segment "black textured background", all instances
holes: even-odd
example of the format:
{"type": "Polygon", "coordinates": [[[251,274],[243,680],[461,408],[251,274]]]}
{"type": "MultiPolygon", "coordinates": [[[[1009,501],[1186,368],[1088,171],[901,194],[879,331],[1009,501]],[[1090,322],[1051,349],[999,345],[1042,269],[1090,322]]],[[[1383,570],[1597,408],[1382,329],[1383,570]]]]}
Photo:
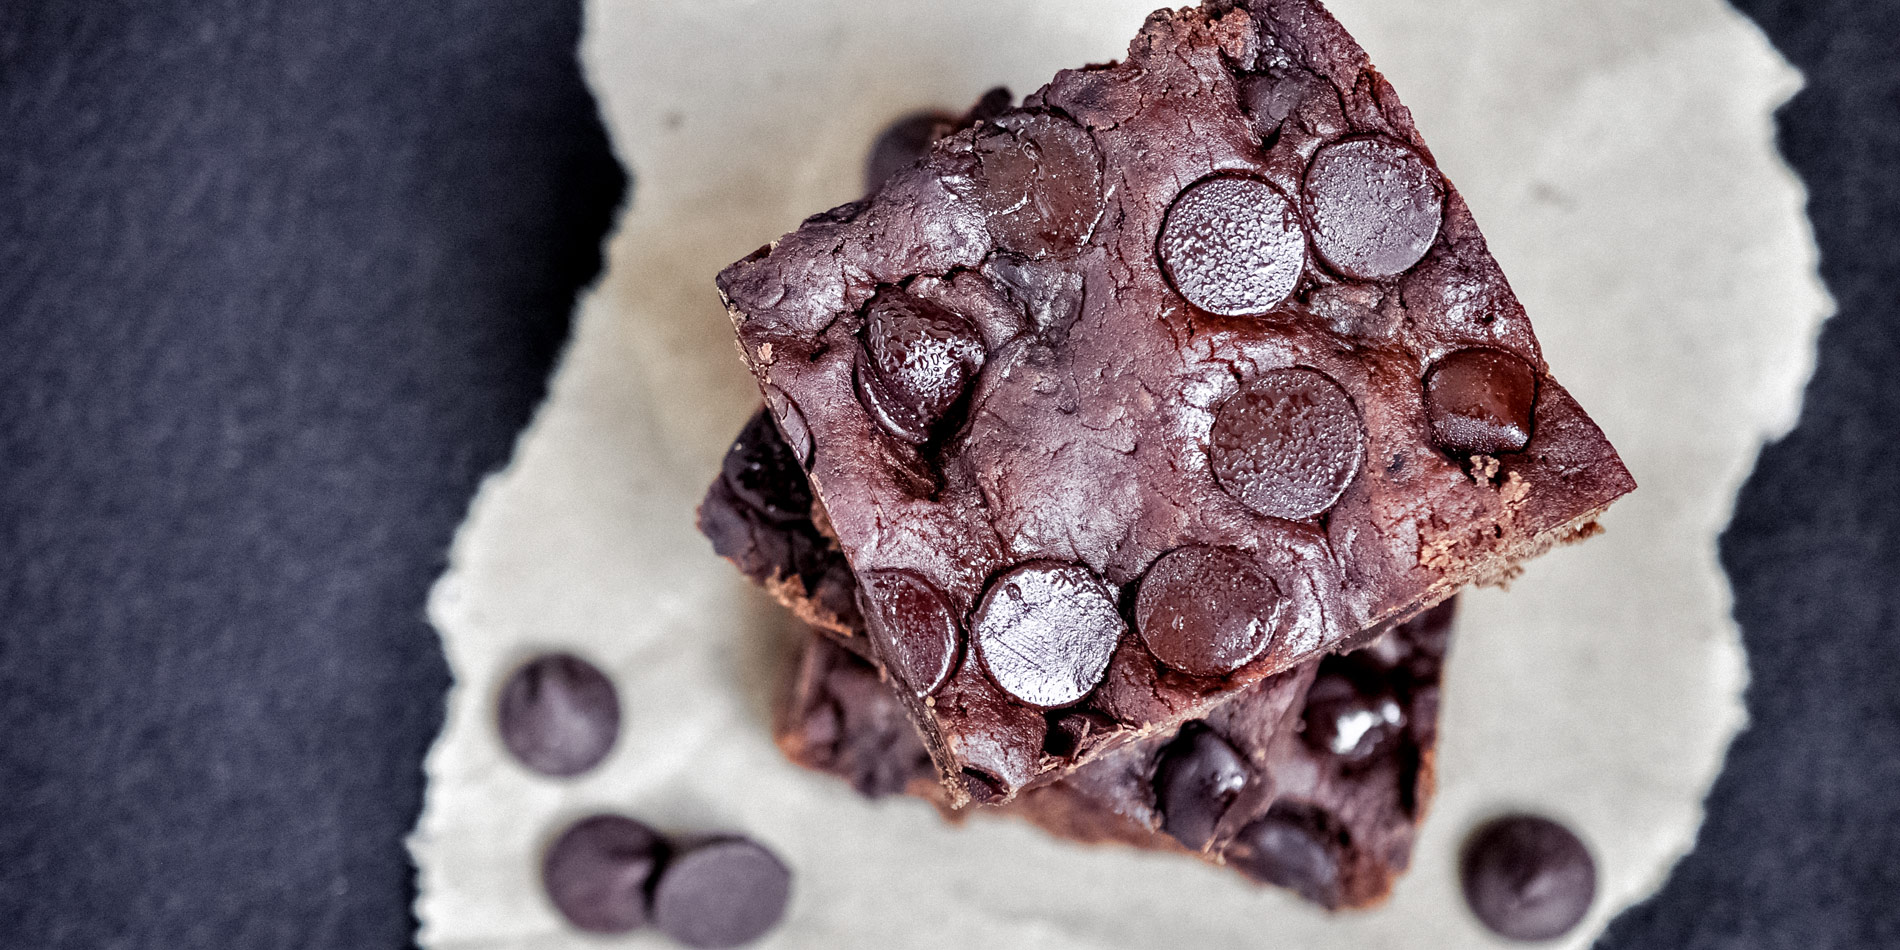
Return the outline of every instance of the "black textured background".
{"type": "MultiPolygon", "coordinates": [[[[599,265],[597,242],[625,188],[572,59],[579,21],[575,0],[455,0],[425,4],[211,0],[166,5],[96,0],[0,0],[0,948],[401,948],[410,940],[412,879],[402,842],[420,802],[420,759],[439,724],[447,671],[421,609],[478,477],[500,464],[540,393],[577,288],[599,265]]],[[[1782,147],[1808,183],[1825,276],[1842,309],[1827,327],[1799,429],[1764,454],[1723,544],[1755,676],[1748,698],[1754,727],[1740,738],[1712,795],[1702,841],[1657,898],[1621,917],[1605,948],[1863,948],[1900,945],[1900,459],[1887,446],[1900,436],[1900,10],[1894,0],[1737,0],[1811,82],[1782,115],[1782,147]]]]}

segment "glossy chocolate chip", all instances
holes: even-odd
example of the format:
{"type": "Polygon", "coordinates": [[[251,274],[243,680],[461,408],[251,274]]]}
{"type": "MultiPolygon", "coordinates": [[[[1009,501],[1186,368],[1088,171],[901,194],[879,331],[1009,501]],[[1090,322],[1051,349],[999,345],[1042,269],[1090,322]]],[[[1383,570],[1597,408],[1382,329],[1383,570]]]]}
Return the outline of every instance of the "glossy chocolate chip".
{"type": "Polygon", "coordinates": [[[1569,931],[1584,918],[1596,894],[1596,865],[1582,841],[1567,828],[1549,819],[1528,815],[1511,815],[1491,821],[1473,834],[1462,854],[1461,877],[1465,895],[1474,913],[1487,927],[1507,938],[1530,941],[1551,939],[1569,931]]]}
{"type": "Polygon", "coordinates": [[[1340,899],[1340,861],[1337,849],[1312,815],[1276,804],[1267,814],[1244,827],[1223,853],[1225,862],[1255,880],[1292,890],[1309,900],[1327,907],[1336,907],[1340,899]]]}
{"type": "Polygon", "coordinates": [[[728,450],[722,462],[723,478],[734,493],[768,520],[780,522],[808,517],[811,505],[811,494],[800,460],[784,439],[768,412],[759,412],[752,417],[728,450]]]}
{"type": "Polygon", "coordinates": [[[1135,611],[1137,631],[1153,655],[1168,666],[1193,675],[1223,675],[1257,658],[1271,644],[1282,599],[1275,583],[1245,554],[1220,548],[1191,546],[1174,549],[1158,559],[1141,580],[1135,611]]]}
{"type": "Polygon", "coordinates": [[[502,743],[527,767],[552,776],[573,776],[594,767],[607,755],[616,739],[621,717],[615,689],[605,674],[582,659],[565,653],[541,656],[517,668],[503,686],[499,696],[497,720],[502,743]]]}
{"type": "Polygon", "coordinates": [[[1015,567],[993,581],[977,607],[972,627],[978,657],[991,679],[1006,693],[1025,704],[1048,709],[1078,702],[1098,684],[1125,629],[1111,589],[1084,566],[1040,560],[1015,567]]]}
{"type": "Polygon", "coordinates": [[[1165,217],[1157,247],[1159,260],[1170,282],[1192,305],[1211,313],[1231,316],[1264,314],[1279,306],[1293,291],[1305,266],[1305,237],[1292,202],[1270,184],[1249,178],[1219,177],[1200,181],[1177,196],[1165,217]]]}
{"type": "Polygon", "coordinates": [[[1529,363],[1513,355],[1489,348],[1472,348],[1455,352],[1438,361],[1429,372],[1425,386],[1434,443],[1449,452],[1493,455],[1521,451],[1530,441],[1536,394],[1536,375],[1529,363]]]}
{"type": "Polygon", "coordinates": [[[1310,689],[1303,714],[1302,737],[1313,748],[1349,766],[1365,764],[1393,747],[1406,725],[1405,710],[1396,697],[1386,694],[1371,696],[1365,694],[1347,677],[1334,673],[1322,673],[1310,689]]]}
{"type": "Polygon", "coordinates": [[[868,571],[859,578],[865,602],[863,613],[867,629],[880,663],[898,682],[920,699],[937,691],[953,673],[959,653],[960,633],[956,616],[944,596],[926,580],[913,572],[900,570],[868,571]]]}
{"type": "Polygon", "coordinates": [[[581,820],[564,831],[548,849],[543,862],[543,887],[557,910],[578,929],[600,933],[620,933],[644,926],[649,922],[648,884],[665,851],[660,835],[637,821],[617,815],[597,815],[581,820]]]}
{"type": "Polygon", "coordinates": [[[927,153],[931,144],[955,128],[956,117],[939,110],[923,110],[900,117],[885,128],[873,142],[866,159],[864,185],[866,193],[876,192],[893,174],[920,161],[927,153]]]}
{"type": "Polygon", "coordinates": [[[1230,743],[1203,726],[1189,725],[1164,750],[1155,768],[1154,787],[1163,830],[1191,850],[1204,850],[1212,844],[1219,822],[1250,778],[1246,762],[1230,743]]]}
{"type": "Polygon", "coordinates": [[[934,427],[960,398],[982,369],[986,354],[975,328],[963,316],[897,288],[884,288],[868,303],[856,371],[860,398],[885,430],[908,443],[920,444],[929,440],[934,427]]]}
{"type": "Polygon", "coordinates": [[[1304,186],[1315,251],[1335,270],[1349,277],[1371,280],[1397,276],[1419,262],[1436,238],[1443,216],[1443,188],[1436,172],[1412,149],[1385,138],[1357,138],[1333,143],[1319,150],[1309,167],[1304,186]]]}
{"type": "Polygon", "coordinates": [[[977,203],[987,214],[991,236],[1002,249],[1035,259],[1072,252],[1086,240],[1103,208],[1101,157],[1087,132],[1067,118],[1041,113],[1012,113],[980,127],[975,139],[977,203]]]}
{"type": "Polygon", "coordinates": [[[1271,371],[1244,387],[1218,407],[1209,445],[1210,460],[1222,488],[1258,513],[1293,520],[1311,519],[1335,505],[1360,469],[1365,437],[1363,425],[1351,398],[1337,383],[1318,371],[1298,368],[1271,371]]]}
{"type": "Polygon", "coordinates": [[[771,851],[745,838],[725,838],[698,845],[667,862],[653,891],[653,918],[658,929],[688,947],[709,948],[737,947],[761,937],[781,921],[790,895],[791,871],[771,851]]]}

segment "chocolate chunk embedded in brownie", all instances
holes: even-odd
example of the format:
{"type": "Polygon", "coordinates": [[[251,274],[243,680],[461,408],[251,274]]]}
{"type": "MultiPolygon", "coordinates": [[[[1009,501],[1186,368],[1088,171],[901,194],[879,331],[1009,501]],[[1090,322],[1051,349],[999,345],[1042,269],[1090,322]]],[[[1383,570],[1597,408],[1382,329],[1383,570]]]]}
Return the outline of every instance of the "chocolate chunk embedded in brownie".
{"type": "Polygon", "coordinates": [[[1602,509],[1634,485],[1608,441],[1550,374],[1528,322],[1454,187],[1439,174],[1407,111],[1345,31],[1311,0],[1255,0],[1152,14],[1121,63],[1063,72],[1022,103],[941,140],[867,199],[822,214],[719,275],[744,354],[856,577],[874,655],[901,686],[952,803],[1008,798],[1126,742],[1174,731],[1273,675],[1427,608],[1467,584],[1501,579],[1551,544],[1585,535],[1602,509]],[[1092,723],[1078,743],[1051,733],[1062,721],[1092,723]]]}
{"type": "MultiPolygon", "coordinates": [[[[1022,817],[1060,836],[1084,842],[1118,842],[1148,849],[1190,853],[1233,868],[1252,879],[1288,888],[1327,908],[1370,906],[1382,900],[1408,865],[1415,833],[1431,795],[1439,675],[1452,614],[1449,602],[1385,634],[1359,653],[1325,658],[1258,683],[1202,721],[1112,750],[1053,783],[1028,789],[998,811],[1022,817]]],[[[870,664],[825,637],[812,636],[777,724],[778,744],[795,763],[846,778],[867,797],[906,793],[948,805],[923,745],[894,693],[870,664]]]]}

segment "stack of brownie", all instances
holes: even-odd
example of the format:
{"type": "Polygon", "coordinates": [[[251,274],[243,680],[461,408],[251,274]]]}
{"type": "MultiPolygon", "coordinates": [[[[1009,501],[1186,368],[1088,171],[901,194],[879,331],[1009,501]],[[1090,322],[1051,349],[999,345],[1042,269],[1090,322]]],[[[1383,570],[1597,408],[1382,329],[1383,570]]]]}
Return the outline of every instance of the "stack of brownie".
{"type": "Polygon", "coordinates": [[[718,282],[765,406],[738,436],[699,513],[714,548],[813,628],[778,721],[779,744],[795,762],[843,776],[864,795],[913,794],[951,813],[982,805],[1019,815],[1061,836],[1192,854],[1335,908],[1378,902],[1405,868],[1432,785],[1438,685],[1456,591],[1510,578],[1526,558],[1593,533],[1600,512],[1635,485],[1610,444],[1550,373],[1528,322],[1458,193],[1440,174],[1404,106],[1347,33],[1313,0],[1215,1],[1150,16],[1122,61],[1065,71],[1017,105],[998,90],[964,116],[918,115],[894,126],[871,152],[868,197],[823,213],[721,273],[718,282]]]}

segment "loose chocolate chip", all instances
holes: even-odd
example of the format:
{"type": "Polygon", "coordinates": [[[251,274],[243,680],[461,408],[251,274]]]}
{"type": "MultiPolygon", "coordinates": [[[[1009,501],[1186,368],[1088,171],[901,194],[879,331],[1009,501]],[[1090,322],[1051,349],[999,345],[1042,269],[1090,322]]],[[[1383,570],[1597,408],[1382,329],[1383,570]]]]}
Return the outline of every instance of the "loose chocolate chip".
{"type": "Polygon", "coordinates": [[[1203,546],[1177,547],[1157,560],[1141,580],[1135,611],[1137,631],[1154,656],[1170,667],[1194,675],[1210,676],[1228,673],[1258,657],[1271,643],[1281,598],[1277,585],[1248,557],[1235,551],[1203,546]]]}
{"type": "Polygon", "coordinates": [[[1279,306],[1292,293],[1305,266],[1305,237],[1291,201],[1271,185],[1250,178],[1218,177],[1201,181],[1182,192],[1167,210],[1157,247],[1160,264],[1172,284],[1192,305],[1211,313],[1230,316],[1264,314],[1279,306]]]}
{"type": "Polygon", "coordinates": [[[809,486],[799,459],[785,441],[769,414],[763,410],[752,417],[727,452],[722,463],[723,477],[733,492],[768,520],[779,522],[804,518],[810,512],[811,498],[809,486]]]}
{"type": "Polygon", "coordinates": [[[1529,443],[1536,395],[1536,373],[1526,361],[1502,351],[1486,348],[1472,348],[1455,352],[1436,362],[1426,378],[1425,391],[1434,442],[1446,451],[1492,455],[1521,451],[1529,443]]]}
{"type": "Polygon", "coordinates": [[[994,682],[1009,695],[1029,705],[1050,709],[1075,703],[1088,694],[1101,679],[1125,627],[1110,588],[1085,567],[1042,560],[1018,566],[994,580],[979,603],[972,626],[978,657],[994,682]]]}
{"type": "Polygon", "coordinates": [[[889,433],[913,445],[929,441],[933,428],[957,402],[981,370],[986,356],[980,337],[970,322],[957,313],[896,288],[886,288],[873,297],[867,307],[857,366],[858,390],[869,411],[889,433]]]}
{"type": "Polygon", "coordinates": [[[605,757],[617,737],[620,715],[615,688],[603,672],[580,658],[565,654],[540,656],[517,669],[504,684],[499,697],[497,722],[503,743],[521,762],[538,772],[555,776],[572,776],[592,768],[605,757]]]}
{"type": "Polygon", "coordinates": [[[923,110],[900,117],[885,128],[874,141],[866,159],[864,184],[866,193],[876,192],[893,174],[923,159],[932,143],[954,129],[957,119],[948,113],[936,110],[923,110]]]}
{"type": "Polygon", "coordinates": [[[1302,736],[1309,745],[1349,766],[1367,763],[1392,747],[1406,725],[1405,712],[1397,698],[1390,695],[1367,696],[1348,677],[1335,673],[1322,673],[1310,688],[1303,715],[1302,736]]]}
{"type": "Polygon", "coordinates": [[[1255,880],[1292,890],[1309,900],[1329,908],[1337,906],[1340,900],[1340,859],[1334,844],[1317,819],[1301,810],[1276,804],[1267,814],[1244,827],[1224,852],[1225,862],[1255,880]]]}
{"type": "Polygon", "coordinates": [[[1365,437],[1363,425],[1351,399],[1337,383],[1318,371],[1298,368],[1272,371],[1251,382],[1219,407],[1211,433],[1209,458],[1222,488],[1259,513],[1291,520],[1311,519],[1334,506],[1360,470],[1365,437]]]}
{"type": "Polygon", "coordinates": [[[1204,850],[1212,844],[1221,818],[1250,779],[1246,762],[1230,743],[1198,723],[1184,728],[1163,752],[1156,767],[1154,787],[1163,830],[1191,850],[1204,850]]]}
{"type": "Polygon", "coordinates": [[[958,660],[960,635],[956,616],[942,594],[924,578],[908,570],[867,571],[860,579],[860,587],[866,602],[863,609],[867,630],[880,662],[896,680],[920,699],[933,694],[948,680],[958,660]]]}
{"type": "Polygon", "coordinates": [[[1089,134],[1071,120],[1048,114],[1019,112],[1000,116],[980,128],[975,138],[977,203],[987,214],[992,237],[1000,248],[1035,259],[1072,252],[1086,240],[1103,208],[1101,158],[1089,134]]]}
{"type": "Polygon", "coordinates": [[[808,424],[799,406],[779,387],[767,384],[763,389],[764,398],[771,415],[776,418],[782,440],[802,467],[810,468],[813,442],[808,424]]]}
{"type": "Polygon", "coordinates": [[[1596,868],[1587,848],[1572,831],[1548,819],[1527,815],[1512,815],[1490,822],[1473,834],[1462,855],[1461,877],[1465,896],[1474,913],[1486,926],[1506,938],[1529,941],[1552,939],[1574,928],[1586,914],[1596,894],[1596,868]]]}
{"type": "Polygon", "coordinates": [[[701,844],[673,858],[664,866],[653,894],[653,919],[658,928],[685,946],[704,948],[729,948],[749,943],[772,929],[782,919],[790,893],[791,871],[771,852],[753,841],[728,837],[701,844]]]}
{"type": "Polygon", "coordinates": [[[1334,143],[1319,150],[1308,169],[1304,185],[1315,250],[1333,269],[1347,276],[1366,280],[1383,279],[1401,274],[1418,262],[1435,241],[1443,215],[1443,189],[1435,172],[1411,148],[1383,138],[1357,138],[1334,143]]]}
{"type": "Polygon", "coordinates": [[[665,850],[660,835],[639,822],[618,815],[597,815],[581,820],[567,829],[548,850],[543,861],[543,886],[556,909],[578,929],[601,933],[621,933],[649,923],[648,884],[665,850]]]}

